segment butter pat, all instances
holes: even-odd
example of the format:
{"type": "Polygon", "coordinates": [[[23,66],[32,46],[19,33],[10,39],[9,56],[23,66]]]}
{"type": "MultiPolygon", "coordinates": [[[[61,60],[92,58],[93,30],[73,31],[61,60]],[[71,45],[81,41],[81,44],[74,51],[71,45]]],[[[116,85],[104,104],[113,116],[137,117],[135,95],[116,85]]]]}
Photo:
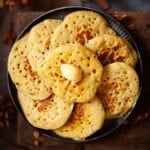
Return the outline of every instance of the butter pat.
{"type": "Polygon", "coordinates": [[[69,80],[75,83],[78,83],[82,78],[82,70],[76,66],[72,64],[62,64],[60,68],[63,76],[64,77],[69,80]]]}

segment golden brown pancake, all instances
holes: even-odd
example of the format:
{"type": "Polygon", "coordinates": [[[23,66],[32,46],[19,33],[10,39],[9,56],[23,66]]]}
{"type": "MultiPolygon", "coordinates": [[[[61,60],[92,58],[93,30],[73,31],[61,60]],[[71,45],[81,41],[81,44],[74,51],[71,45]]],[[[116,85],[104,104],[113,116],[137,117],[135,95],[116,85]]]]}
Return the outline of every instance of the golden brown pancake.
{"type": "Polygon", "coordinates": [[[12,80],[16,86],[17,88],[17,89],[30,96],[30,98],[38,100],[42,100],[50,96],[51,94],[51,90],[50,86],[46,83],[45,79],[42,79],[38,72],[33,71],[27,56],[30,50],[28,46],[29,40],[28,42],[29,33],[25,35],[19,40],[14,44],[9,55],[8,62],[8,70],[12,80]]]}
{"type": "Polygon", "coordinates": [[[51,39],[56,28],[56,27],[60,25],[62,21],[61,20],[51,19],[47,19],[43,21],[32,27],[29,38],[30,43],[29,43],[31,47],[30,48],[30,52],[28,56],[30,63],[34,71],[36,71],[40,70],[40,69],[45,62],[45,58],[48,52],[49,53],[50,51],[51,39]]]}
{"type": "Polygon", "coordinates": [[[121,37],[114,35],[104,34],[100,36],[98,36],[88,41],[88,43],[86,45],[87,49],[88,48],[95,53],[96,53],[99,59],[102,63],[104,65],[106,65],[115,62],[123,62],[133,67],[136,65],[137,61],[137,55],[135,51],[129,42],[121,37]]]}
{"type": "Polygon", "coordinates": [[[100,83],[101,79],[102,70],[102,66],[95,54],[79,44],[69,44],[57,48],[52,52],[51,53],[47,60],[47,62],[43,68],[41,72],[42,76],[46,78],[49,85],[52,85],[52,89],[55,94],[59,97],[63,99],[67,102],[85,102],[90,100],[95,94],[100,83]],[[68,66],[68,65],[71,66],[64,69],[65,76],[61,70],[64,65],[64,64],[68,66]],[[76,82],[77,81],[75,81],[79,76],[80,80],[76,82]],[[69,79],[70,76],[73,79],[69,79]],[[65,75],[67,75],[67,79],[65,75]]]}
{"type": "Polygon", "coordinates": [[[87,137],[91,135],[102,128],[105,118],[105,112],[102,104],[100,100],[96,97],[94,97],[91,101],[84,103],[79,103],[75,104],[73,111],[71,116],[65,125],[58,129],[54,130],[55,133],[63,137],[71,138],[75,140],[83,140],[87,137]]]}
{"type": "Polygon", "coordinates": [[[106,34],[116,34],[108,25],[107,21],[101,15],[91,11],[76,11],[67,15],[64,20],[62,24],[56,29],[52,38],[52,47],[56,47],[70,43],[79,43],[83,45],[89,41],[87,40],[89,40],[99,35],[106,34]]]}
{"type": "Polygon", "coordinates": [[[106,113],[106,118],[109,119],[113,118],[117,118],[123,115],[133,106],[136,101],[139,89],[139,81],[138,76],[136,72],[133,68],[126,64],[121,62],[116,62],[105,66],[103,70],[102,79],[98,92],[104,106],[106,113]]]}
{"type": "Polygon", "coordinates": [[[28,121],[35,127],[48,130],[51,129],[55,129],[60,127],[65,124],[68,119],[70,116],[73,109],[73,102],[72,104],[64,103],[65,102],[61,99],[53,95],[45,100],[43,100],[39,101],[30,99],[31,98],[27,96],[20,92],[18,92],[18,96],[19,102],[23,110],[25,116],[28,121]]]}

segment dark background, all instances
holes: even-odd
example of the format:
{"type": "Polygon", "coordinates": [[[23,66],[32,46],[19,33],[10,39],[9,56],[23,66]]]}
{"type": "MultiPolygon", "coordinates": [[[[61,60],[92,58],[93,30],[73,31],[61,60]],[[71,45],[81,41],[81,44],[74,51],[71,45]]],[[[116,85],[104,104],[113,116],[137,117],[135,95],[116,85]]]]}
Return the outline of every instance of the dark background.
{"type": "MultiPolygon", "coordinates": [[[[95,0],[91,1],[87,0],[27,0],[0,0],[0,149],[10,149],[14,150],[21,149],[46,149],[47,144],[50,149],[74,149],[79,150],[90,149],[88,150],[101,148],[102,149],[112,149],[112,145],[114,149],[119,149],[125,147],[122,145],[127,145],[130,143],[128,148],[132,150],[133,149],[143,149],[147,150],[150,146],[150,134],[148,126],[150,126],[150,101],[150,94],[149,96],[150,88],[150,72],[149,68],[150,62],[150,52],[149,35],[143,35],[145,34],[149,34],[150,27],[150,23],[143,25],[146,21],[146,19],[149,20],[150,6],[150,0],[107,0],[109,1],[101,0],[95,0]],[[47,11],[51,9],[63,6],[67,6],[70,5],[82,5],[99,9],[101,9],[106,12],[111,13],[115,11],[128,12],[132,12],[130,15],[134,17],[135,13],[133,12],[138,12],[136,17],[136,21],[138,28],[142,27],[141,30],[147,30],[145,31],[138,31],[140,32],[133,31],[133,34],[138,42],[139,47],[143,48],[142,56],[144,71],[144,83],[141,97],[142,101],[149,102],[146,104],[140,100],[136,110],[129,120],[131,123],[131,127],[129,128],[130,124],[126,126],[122,126],[121,129],[117,131],[111,135],[112,139],[103,138],[100,145],[96,141],[92,147],[92,143],[83,145],[81,144],[76,145],[72,144],[67,145],[65,144],[53,141],[52,142],[53,144],[49,143],[52,141],[45,143],[43,141],[38,143],[39,146],[34,147],[30,148],[26,144],[27,142],[22,143],[21,139],[18,139],[18,136],[25,134],[26,131],[18,130],[19,123],[22,122],[22,118],[18,114],[14,107],[11,103],[10,98],[7,87],[7,80],[6,76],[7,72],[7,57],[12,45],[16,38],[17,34],[17,16],[18,12],[30,12],[47,11]],[[112,138],[116,136],[120,130],[122,133],[120,137],[121,138],[118,145],[114,145],[113,142],[116,143],[117,140],[112,138]],[[123,134],[126,135],[126,127],[129,130],[134,130],[131,135],[128,133],[128,140],[125,141],[123,138],[123,134]],[[137,140],[138,136],[144,139],[137,140]],[[142,38],[139,41],[137,37],[142,38]],[[142,46],[142,40],[145,42],[142,46]],[[147,135],[147,139],[143,137],[147,135]],[[143,16],[139,15],[143,13],[143,16]],[[136,136],[137,138],[131,138],[136,136]],[[105,142],[105,140],[108,141],[110,142],[105,142]],[[39,143],[44,143],[40,145],[39,143]],[[18,133],[18,131],[22,133],[18,133]]],[[[34,133],[28,135],[32,136],[34,137],[30,137],[31,142],[29,142],[33,146],[37,145],[35,140],[34,133]]],[[[24,129],[28,128],[28,124],[24,124],[24,129]]],[[[32,133],[34,130],[29,128],[32,133]]]]}

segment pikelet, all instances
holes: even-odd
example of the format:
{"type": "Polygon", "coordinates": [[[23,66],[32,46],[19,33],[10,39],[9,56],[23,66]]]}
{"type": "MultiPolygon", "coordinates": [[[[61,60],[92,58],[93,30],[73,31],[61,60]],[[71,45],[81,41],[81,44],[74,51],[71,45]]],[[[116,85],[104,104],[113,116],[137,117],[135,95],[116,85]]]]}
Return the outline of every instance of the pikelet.
{"type": "Polygon", "coordinates": [[[29,33],[28,33],[25,35],[19,40],[14,44],[9,55],[8,62],[8,69],[10,76],[16,87],[19,91],[21,91],[26,94],[31,98],[37,100],[42,100],[50,96],[52,92],[51,93],[51,88],[47,85],[45,80],[41,78],[41,77],[38,73],[38,72],[33,71],[29,61],[28,57],[27,57],[30,51],[30,48],[28,47],[29,43],[29,33]]]}
{"type": "Polygon", "coordinates": [[[106,34],[112,34],[116,35],[116,34],[109,26],[105,18],[99,14],[91,11],[76,11],[67,15],[63,21],[63,23],[56,29],[52,38],[52,47],[56,47],[70,43],[79,43],[83,45],[89,41],[87,40],[89,40],[99,35],[106,34]]]}
{"type": "Polygon", "coordinates": [[[56,129],[64,125],[70,116],[72,112],[74,104],[64,103],[65,102],[61,99],[53,95],[46,99],[41,101],[34,100],[29,97],[25,95],[19,91],[18,94],[18,99],[21,106],[23,110],[24,114],[26,118],[29,122],[31,124],[35,127],[48,130],[52,129],[56,129]]]}
{"type": "Polygon", "coordinates": [[[98,93],[100,98],[101,99],[105,109],[106,113],[106,118],[108,119],[121,117],[123,115],[131,108],[136,101],[139,89],[139,81],[138,76],[136,72],[133,68],[126,64],[121,62],[116,62],[105,66],[103,70],[102,79],[101,83],[99,87],[98,93]]]}
{"type": "Polygon", "coordinates": [[[135,66],[137,62],[137,55],[134,49],[129,42],[125,39],[116,35],[104,34],[100,36],[98,36],[88,41],[86,45],[85,46],[92,51],[97,54],[98,57],[102,64],[105,65],[115,62],[123,62],[133,67],[135,67],[135,66]]]}
{"type": "Polygon", "coordinates": [[[74,102],[86,102],[93,98],[101,81],[101,76],[103,68],[100,62],[97,58],[95,54],[83,46],[79,44],[75,43],[77,44],[69,44],[62,46],[59,47],[53,50],[47,58],[47,62],[44,66],[40,73],[42,77],[46,79],[47,80],[47,84],[52,87],[52,91],[59,97],[67,102],[71,103],[74,102]]]}
{"type": "Polygon", "coordinates": [[[75,103],[73,111],[69,119],[65,125],[58,129],[54,130],[55,133],[63,137],[72,138],[70,139],[79,140],[83,140],[87,137],[91,135],[97,131],[102,128],[105,118],[105,112],[102,104],[99,98],[97,97],[95,97],[91,99],[91,101],[84,103],[75,103]]]}
{"type": "Polygon", "coordinates": [[[30,52],[28,55],[29,60],[32,68],[33,70],[38,72],[41,68],[45,62],[45,58],[48,53],[50,53],[51,49],[50,50],[51,43],[51,39],[55,30],[62,22],[61,20],[51,19],[47,19],[39,23],[32,27],[31,31],[30,32],[29,40],[30,52]]]}

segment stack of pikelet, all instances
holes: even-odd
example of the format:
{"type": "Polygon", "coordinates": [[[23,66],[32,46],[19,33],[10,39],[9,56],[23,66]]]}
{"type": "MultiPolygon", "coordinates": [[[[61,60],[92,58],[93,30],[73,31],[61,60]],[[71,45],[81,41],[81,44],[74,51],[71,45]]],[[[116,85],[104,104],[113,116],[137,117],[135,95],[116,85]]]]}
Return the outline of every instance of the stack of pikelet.
{"type": "Polygon", "coordinates": [[[134,68],[137,62],[137,55],[131,44],[126,40],[116,34],[108,25],[107,21],[100,15],[91,11],[76,11],[67,15],[64,20],[46,19],[36,25],[26,34],[14,44],[10,53],[8,61],[8,70],[12,80],[16,86],[18,93],[18,99],[23,110],[25,116],[32,125],[39,128],[47,130],[52,130],[57,134],[63,137],[71,138],[75,140],[84,140],[84,139],[102,128],[105,121],[105,119],[112,119],[121,117],[134,105],[139,89],[139,81],[138,76],[134,68]]]}

